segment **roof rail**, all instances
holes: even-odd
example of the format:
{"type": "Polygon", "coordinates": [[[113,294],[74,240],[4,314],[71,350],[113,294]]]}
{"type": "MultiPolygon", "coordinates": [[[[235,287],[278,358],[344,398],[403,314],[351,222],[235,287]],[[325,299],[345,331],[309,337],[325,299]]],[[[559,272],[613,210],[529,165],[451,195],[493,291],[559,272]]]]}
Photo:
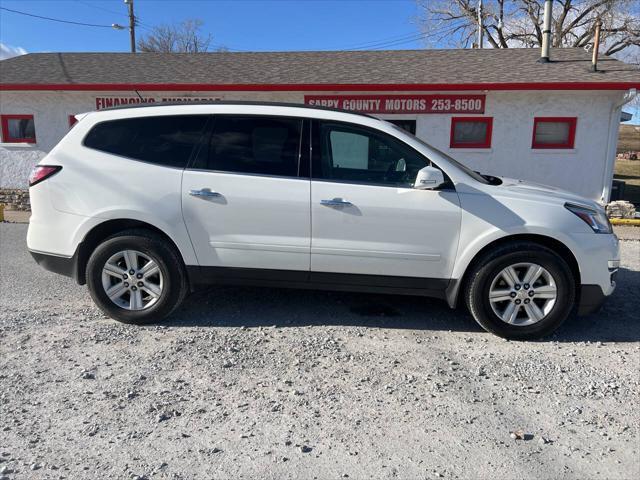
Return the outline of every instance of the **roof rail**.
{"type": "Polygon", "coordinates": [[[215,100],[209,101],[198,101],[183,101],[155,102],[136,104],[132,104],[104,108],[99,111],[106,111],[127,109],[169,106],[202,105],[250,105],[263,106],[286,107],[291,107],[315,110],[320,110],[345,113],[362,116],[370,118],[378,118],[371,115],[355,111],[343,109],[319,106],[313,106],[296,103],[278,102],[256,101],[219,101],[215,100]]]}

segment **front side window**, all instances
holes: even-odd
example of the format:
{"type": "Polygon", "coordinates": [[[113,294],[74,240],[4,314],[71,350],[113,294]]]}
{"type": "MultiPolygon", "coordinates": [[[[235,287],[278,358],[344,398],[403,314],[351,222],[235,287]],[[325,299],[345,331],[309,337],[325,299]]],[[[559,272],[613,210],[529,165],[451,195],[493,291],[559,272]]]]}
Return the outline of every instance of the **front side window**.
{"type": "Polygon", "coordinates": [[[536,117],[534,120],[534,127],[532,144],[532,148],[537,149],[551,148],[556,149],[570,149],[574,148],[577,118],[573,117],[536,117]]]}
{"type": "Polygon", "coordinates": [[[7,143],[36,143],[34,116],[32,115],[2,115],[1,118],[2,142],[7,143]]]}
{"type": "Polygon", "coordinates": [[[208,147],[200,152],[192,166],[193,168],[235,173],[281,176],[297,176],[300,153],[300,146],[303,120],[298,118],[254,116],[217,115],[214,119],[208,147]]]}
{"type": "Polygon", "coordinates": [[[354,183],[370,184],[411,188],[419,170],[428,165],[428,160],[412,149],[398,140],[381,132],[359,126],[335,122],[315,121],[313,125],[313,164],[312,175],[314,179],[320,179],[354,183]]]}
{"type": "Polygon", "coordinates": [[[84,145],[93,149],[159,165],[183,168],[185,167],[194,149],[199,143],[209,116],[203,115],[183,115],[181,116],[160,116],[131,118],[101,122],[94,126],[84,139],[84,145]]]}
{"type": "MultiPolygon", "coordinates": [[[[427,143],[423,140],[415,135],[411,135],[412,139],[417,142],[421,144],[431,150],[434,150],[439,155],[447,159],[447,161],[463,172],[470,177],[479,182],[485,184],[490,184],[490,182],[480,174],[474,171],[468,167],[447,154],[427,143]]],[[[396,127],[397,130],[402,131],[399,127],[396,127]]]]}
{"type": "Polygon", "coordinates": [[[492,117],[453,117],[451,121],[451,127],[450,148],[491,148],[492,124],[492,117]]]}

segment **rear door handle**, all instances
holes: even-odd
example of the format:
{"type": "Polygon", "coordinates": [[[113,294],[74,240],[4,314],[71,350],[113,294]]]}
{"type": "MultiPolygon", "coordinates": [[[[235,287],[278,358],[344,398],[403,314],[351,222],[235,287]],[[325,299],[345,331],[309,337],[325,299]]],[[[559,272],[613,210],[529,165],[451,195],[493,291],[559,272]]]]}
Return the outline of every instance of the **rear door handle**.
{"type": "Polygon", "coordinates": [[[341,207],[350,206],[354,205],[350,202],[341,198],[334,198],[332,199],[324,199],[320,201],[320,204],[325,206],[336,207],[341,207]]]}
{"type": "Polygon", "coordinates": [[[196,197],[207,198],[216,197],[220,197],[222,196],[219,192],[213,191],[209,189],[202,189],[198,190],[190,190],[189,194],[192,196],[196,197]]]}

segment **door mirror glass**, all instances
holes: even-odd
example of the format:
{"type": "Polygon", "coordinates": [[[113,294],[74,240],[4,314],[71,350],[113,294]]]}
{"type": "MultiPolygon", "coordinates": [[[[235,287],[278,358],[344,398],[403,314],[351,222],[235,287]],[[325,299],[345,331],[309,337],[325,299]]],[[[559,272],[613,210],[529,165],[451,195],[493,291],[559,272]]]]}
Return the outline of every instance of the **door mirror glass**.
{"type": "Polygon", "coordinates": [[[434,189],[440,186],[445,183],[444,175],[441,170],[431,166],[428,166],[423,168],[418,172],[414,186],[414,188],[419,189],[434,189]]]}

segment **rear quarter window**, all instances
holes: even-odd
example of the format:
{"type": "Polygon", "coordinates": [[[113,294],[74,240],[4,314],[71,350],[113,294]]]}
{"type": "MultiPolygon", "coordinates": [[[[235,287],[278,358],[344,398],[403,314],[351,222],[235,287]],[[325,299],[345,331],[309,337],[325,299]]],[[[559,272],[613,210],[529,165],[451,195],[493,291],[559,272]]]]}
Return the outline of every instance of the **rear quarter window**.
{"type": "Polygon", "coordinates": [[[83,143],[87,147],[104,152],[164,166],[185,168],[195,147],[199,145],[208,117],[207,115],[182,115],[180,116],[162,116],[131,118],[101,122],[94,126],[86,136],[83,143]]]}

